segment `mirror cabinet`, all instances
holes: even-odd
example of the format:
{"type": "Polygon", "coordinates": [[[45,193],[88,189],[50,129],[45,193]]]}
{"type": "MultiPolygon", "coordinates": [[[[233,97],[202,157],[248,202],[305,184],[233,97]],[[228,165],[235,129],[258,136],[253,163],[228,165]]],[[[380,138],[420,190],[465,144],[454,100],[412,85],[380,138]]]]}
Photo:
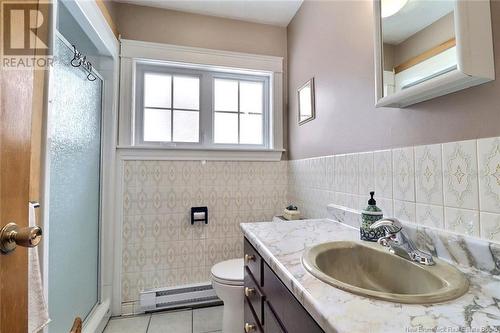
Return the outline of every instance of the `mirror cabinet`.
{"type": "Polygon", "coordinates": [[[397,107],[404,107],[436,97],[490,81],[495,79],[490,6],[489,0],[374,0],[375,30],[376,106],[397,107]]]}

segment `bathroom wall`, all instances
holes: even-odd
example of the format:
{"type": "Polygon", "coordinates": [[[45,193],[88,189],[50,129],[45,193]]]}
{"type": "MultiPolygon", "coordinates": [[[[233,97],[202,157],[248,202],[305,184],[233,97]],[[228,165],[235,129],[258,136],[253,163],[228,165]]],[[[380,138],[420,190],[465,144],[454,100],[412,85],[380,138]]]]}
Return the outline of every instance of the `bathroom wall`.
{"type": "Polygon", "coordinates": [[[271,55],[285,57],[287,52],[286,43],[286,28],[237,20],[176,11],[143,6],[132,5],[123,3],[114,3],[114,12],[118,28],[123,38],[154,42],[231,51],[271,55]]]}
{"type": "Polygon", "coordinates": [[[289,158],[294,159],[373,150],[491,137],[500,135],[500,114],[499,109],[500,79],[500,1],[491,1],[491,9],[495,52],[497,80],[489,83],[444,96],[403,109],[374,108],[375,95],[373,47],[373,17],[371,1],[312,1],[306,0],[288,27],[289,119],[289,135],[288,140],[289,158]],[[315,77],[316,99],[316,119],[301,126],[297,125],[297,88],[313,76],[315,77]]]}
{"type": "Polygon", "coordinates": [[[138,312],[139,291],[149,288],[176,286],[185,284],[209,281],[210,268],[215,263],[229,258],[243,257],[243,237],[239,229],[239,222],[268,221],[281,212],[286,203],[287,191],[287,162],[221,162],[209,161],[205,163],[198,161],[125,161],[123,176],[122,276],[122,314],[138,312]],[[209,206],[209,224],[190,224],[190,208],[194,206],[209,206]]]}
{"type": "Polygon", "coordinates": [[[326,205],[332,203],[357,210],[365,209],[370,191],[375,191],[377,204],[383,211],[385,216],[393,216],[405,221],[447,230],[458,233],[500,242],[500,137],[490,138],[361,153],[357,153],[288,161],[289,200],[298,206],[306,217],[326,217],[326,205]]]}
{"type": "MultiPolygon", "coordinates": [[[[147,288],[163,287],[209,281],[210,266],[219,261],[242,256],[242,236],[237,225],[241,222],[254,221],[269,221],[275,215],[281,212],[286,203],[286,162],[229,162],[161,161],[126,161],[124,165],[123,211],[122,292],[122,309],[124,314],[140,311],[137,303],[140,291],[147,288]],[[191,226],[189,220],[190,206],[207,205],[209,209],[209,224],[191,226]]],[[[278,56],[286,58],[286,28],[136,5],[113,2],[108,4],[122,38],[195,47],[278,56]]]]}
{"type": "MultiPolygon", "coordinates": [[[[142,289],[209,281],[210,266],[219,261],[242,256],[242,237],[237,224],[248,221],[267,221],[282,210],[286,202],[286,162],[220,162],[148,161],[126,161],[124,167],[124,206],[122,272],[122,313],[138,312],[139,293],[142,289]],[[190,206],[207,205],[209,209],[209,224],[191,226],[189,220],[190,206]]],[[[122,38],[153,42],[286,57],[286,28],[135,5],[113,2],[109,6],[122,38]]]]}

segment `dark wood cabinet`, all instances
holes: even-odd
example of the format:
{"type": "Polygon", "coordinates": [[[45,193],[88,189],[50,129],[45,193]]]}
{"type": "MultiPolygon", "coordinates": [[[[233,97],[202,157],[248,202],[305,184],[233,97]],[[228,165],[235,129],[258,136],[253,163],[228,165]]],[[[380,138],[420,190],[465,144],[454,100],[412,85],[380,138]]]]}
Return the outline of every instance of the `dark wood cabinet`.
{"type": "Polygon", "coordinates": [[[261,290],[252,276],[249,270],[245,269],[244,285],[245,285],[244,289],[245,297],[252,307],[257,318],[262,324],[264,316],[263,314],[264,296],[261,290]]]}
{"type": "Polygon", "coordinates": [[[246,269],[250,272],[259,287],[262,286],[262,266],[263,262],[262,259],[258,253],[249,242],[245,238],[244,247],[244,260],[246,269]]]}
{"type": "Polygon", "coordinates": [[[243,332],[248,332],[263,333],[262,329],[261,324],[257,318],[247,298],[245,296],[244,303],[244,319],[245,321],[244,325],[243,332]]]}
{"type": "Polygon", "coordinates": [[[254,332],[259,333],[319,333],[324,332],[267,264],[249,242],[245,239],[244,249],[245,253],[245,326],[242,331],[248,333],[254,332]]]}
{"type": "Polygon", "coordinates": [[[285,333],[285,331],[267,302],[264,305],[264,316],[266,319],[265,329],[265,333],[285,333]]]}

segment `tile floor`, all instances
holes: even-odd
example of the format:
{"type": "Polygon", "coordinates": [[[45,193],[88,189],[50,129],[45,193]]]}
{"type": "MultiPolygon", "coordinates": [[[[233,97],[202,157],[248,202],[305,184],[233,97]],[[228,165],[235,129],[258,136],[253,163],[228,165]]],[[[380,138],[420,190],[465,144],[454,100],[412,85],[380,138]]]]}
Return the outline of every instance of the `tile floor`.
{"type": "Polygon", "coordinates": [[[223,306],[216,306],[206,308],[192,309],[164,312],[127,317],[117,317],[110,320],[103,333],[220,333],[222,326],[222,314],[223,306]]]}

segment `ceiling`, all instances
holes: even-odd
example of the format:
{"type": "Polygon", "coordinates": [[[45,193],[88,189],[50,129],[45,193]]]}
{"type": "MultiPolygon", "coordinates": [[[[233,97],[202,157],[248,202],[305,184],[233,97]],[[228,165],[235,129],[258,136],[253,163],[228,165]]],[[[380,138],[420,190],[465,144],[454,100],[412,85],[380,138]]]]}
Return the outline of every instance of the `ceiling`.
{"type": "Polygon", "coordinates": [[[236,19],[246,21],[281,26],[287,26],[301,5],[303,0],[203,0],[115,0],[113,1],[145,6],[154,7],[173,10],[226,18],[236,19]]]}
{"type": "Polygon", "coordinates": [[[453,11],[455,2],[454,0],[435,0],[431,1],[427,0],[409,0],[406,4],[400,11],[393,15],[382,19],[383,39],[385,43],[396,45],[402,42],[411,36],[447,14],[453,11]]]}

